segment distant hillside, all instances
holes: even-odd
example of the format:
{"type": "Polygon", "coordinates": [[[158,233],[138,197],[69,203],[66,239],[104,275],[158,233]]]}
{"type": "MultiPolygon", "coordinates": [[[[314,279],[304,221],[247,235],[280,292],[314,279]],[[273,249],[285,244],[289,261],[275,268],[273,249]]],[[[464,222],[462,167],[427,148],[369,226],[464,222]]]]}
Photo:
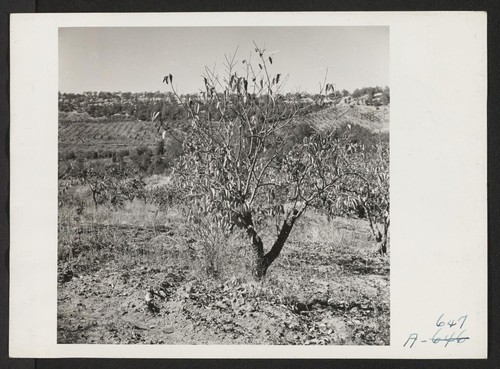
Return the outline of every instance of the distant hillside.
{"type": "MultiPolygon", "coordinates": [[[[59,123],[59,154],[65,154],[69,152],[83,153],[109,151],[114,152],[133,149],[144,146],[153,148],[162,137],[151,122],[134,120],[120,121],[83,122],[79,121],[71,122],[65,120],[59,123]]],[[[306,123],[321,131],[329,129],[335,129],[348,123],[358,125],[375,133],[389,132],[389,117],[390,109],[387,105],[379,107],[360,105],[340,105],[336,107],[328,107],[316,112],[307,114],[296,119],[297,124],[306,123]]]]}
{"type": "Polygon", "coordinates": [[[329,107],[317,112],[315,112],[299,118],[300,121],[310,124],[314,127],[321,131],[329,129],[334,129],[339,127],[348,123],[358,125],[368,129],[373,132],[380,133],[389,131],[390,108],[387,106],[382,106],[377,109],[375,106],[357,105],[352,106],[347,105],[343,105],[335,107],[329,107]]]}
{"type": "Polygon", "coordinates": [[[77,152],[84,152],[104,150],[117,151],[134,148],[142,146],[153,147],[161,137],[156,131],[154,126],[151,122],[135,121],[126,121],[122,122],[117,122],[101,123],[89,122],[59,123],[59,153],[65,153],[70,151],[77,152]]]}

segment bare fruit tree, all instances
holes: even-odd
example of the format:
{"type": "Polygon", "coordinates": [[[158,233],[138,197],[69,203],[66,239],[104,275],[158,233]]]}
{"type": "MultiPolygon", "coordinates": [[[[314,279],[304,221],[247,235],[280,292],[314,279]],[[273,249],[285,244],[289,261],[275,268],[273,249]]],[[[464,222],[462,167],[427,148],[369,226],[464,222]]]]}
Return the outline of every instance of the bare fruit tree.
{"type": "Polygon", "coordinates": [[[135,197],[140,197],[145,185],[141,179],[135,178],[127,179],[128,172],[119,166],[114,164],[103,168],[96,169],[92,167],[86,168],[82,171],[81,175],[83,182],[87,185],[91,192],[94,205],[94,210],[97,211],[98,205],[106,203],[116,207],[122,207],[125,201],[132,201],[135,197]]]}
{"type": "Polygon", "coordinates": [[[153,216],[152,220],[153,230],[156,237],[157,234],[157,217],[160,210],[166,214],[169,208],[174,204],[176,195],[175,191],[172,187],[167,185],[163,185],[144,190],[142,196],[145,202],[156,206],[156,210],[152,210],[153,216]]]}
{"type": "Polygon", "coordinates": [[[353,171],[346,173],[343,179],[340,192],[337,197],[337,203],[330,210],[335,211],[342,208],[350,210],[356,210],[359,216],[368,220],[372,234],[378,244],[378,251],[383,255],[387,253],[388,234],[390,225],[389,169],[389,146],[388,142],[380,142],[370,151],[359,153],[355,159],[351,160],[353,171]]]}
{"type": "MultiPolygon", "coordinates": [[[[254,275],[258,278],[265,276],[269,267],[280,254],[294,226],[308,208],[318,205],[325,196],[334,197],[339,190],[340,179],[351,170],[350,158],[358,148],[345,139],[316,133],[300,142],[291,143],[286,139],[287,133],[294,125],[298,116],[313,105],[318,104],[333,90],[333,85],[324,83],[320,86],[321,92],[312,103],[306,103],[283,93],[284,82],[288,79],[281,74],[272,72],[273,58],[263,49],[255,45],[256,60],[248,59],[236,62],[236,54],[226,57],[224,76],[220,76],[215,70],[206,68],[203,80],[203,89],[198,99],[186,99],[178,95],[173,84],[173,75],[168,75],[164,79],[188,114],[190,125],[183,143],[183,154],[174,169],[174,184],[184,192],[184,202],[189,208],[189,221],[200,222],[200,217],[209,218],[213,227],[228,232],[235,227],[242,228],[248,237],[254,260],[254,275]],[[261,237],[262,231],[267,228],[275,229],[275,239],[267,250],[261,237]]],[[[162,122],[163,130],[175,137],[175,131],[162,122]]]]}

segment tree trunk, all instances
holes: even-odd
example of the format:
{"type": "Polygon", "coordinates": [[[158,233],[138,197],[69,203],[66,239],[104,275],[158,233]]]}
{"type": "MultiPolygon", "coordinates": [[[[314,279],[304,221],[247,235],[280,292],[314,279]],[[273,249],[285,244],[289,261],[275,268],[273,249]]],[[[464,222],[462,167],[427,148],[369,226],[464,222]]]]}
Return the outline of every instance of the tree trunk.
{"type": "Polygon", "coordinates": [[[97,212],[98,204],[96,194],[94,191],[92,194],[94,205],[95,212],[97,212]]]}
{"type": "Polygon", "coordinates": [[[160,209],[156,209],[156,211],[154,211],[154,213],[152,222],[154,234],[156,237],[157,235],[156,221],[159,210],[160,209]]]}
{"type": "Polygon", "coordinates": [[[379,247],[378,252],[382,255],[386,255],[387,253],[387,238],[385,237],[383,237],[381,241],[379,243],[379,247]]]}
{"type": "Polygon", "coordinates": [[[382,255],[386,255],[387,253],[387,249],[388,231],[390,223],[390,222],[388,218],[386,218],[384,222],[384,233],[382,236],[379,231],[380,236],[379,253],[382,255]]]}
{"type": "Polygon", "coordinates": [[[244,228],[252,243],[251,245],[254,262],[254,276],[259,280],[262,276],[262,270],[268,269],[264,265],[264,249],[262,240],[257,233],[254,227],[252,216],[250,212],[245,212],[237,215],[234,220],[234,225],[241,228],[244,228]]]}
{"type": "Polygon", "coordinates": [[[264,249],[262,239],[258,235],[253,226],[253,223],[247,226],[247,235],[251,238],[252,244],[252,250],[254,262],[254,276],[258,279],[262,278],[266,271],[267,267],[264,262],[264,249]]]}
{"type": "Polygon", "coordinates": [[[279,234],[277,238],[269,252],[264,255],[263,252],[263,246],[262,251],[261,255],[257,255],[255,266],[254,274],[257,279],[263,278],[266,274],[269,267],[276,259],[279,255],[285,244],[296,220],[295,214],[288,219],[284,221],[279,234]]]}
{"type": "Polygon", "coordinates": [[[240,214],[238,217],[241,223],[241,226],[245,226],[247,235],[251,238],[254,263],[254,268],[253,273],[255,278],[260,280],[265,276],[269,267],[279,255],[284,246],[289,235],[296,221],[300,215],[298,210],[294,209],[292,215],[288,216],[286,220],[283,223],[278,236],[272,247],[268,253],[264,254],[264,246],[262,240],[255,230],[251,213],[240,214]]]}

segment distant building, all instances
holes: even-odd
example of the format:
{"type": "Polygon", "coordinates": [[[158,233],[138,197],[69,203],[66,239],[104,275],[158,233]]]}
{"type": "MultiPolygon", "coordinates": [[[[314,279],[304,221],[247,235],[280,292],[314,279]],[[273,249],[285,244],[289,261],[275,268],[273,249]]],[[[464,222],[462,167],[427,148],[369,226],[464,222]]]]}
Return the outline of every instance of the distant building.
{"type": "Polygon", "coordinates": [[[367,105],[367,100],[369,100],[369,95],[367,94],[360,96],[359,97],[355,99],[357,105],[367,105]]]}
{"type": "Polygon", "coordinates": [[[379,105],[381,105],[382,101],[382,95],[383,95],[380,91],[379,93],[375,93],[373,96],[373,100],[374,104],[378,106],[379,105]]]}
{"type": "Polygon", "coordinates": [[[330,105],[334,103],[336,101],[332,99],[331,99],[328,97],[324,98],[322,102],[324,103],[322,104],[329,105],[330,105]]]}

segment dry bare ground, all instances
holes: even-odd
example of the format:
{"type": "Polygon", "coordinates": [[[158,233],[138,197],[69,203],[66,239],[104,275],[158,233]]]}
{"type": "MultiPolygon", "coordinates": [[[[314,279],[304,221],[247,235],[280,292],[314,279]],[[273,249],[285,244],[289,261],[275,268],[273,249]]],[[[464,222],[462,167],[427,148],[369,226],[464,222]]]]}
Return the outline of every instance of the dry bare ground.
{"type": "MultiPolygon", "coordinates": [[[[251,276],[247,241],[236,232],[225,242],[220,242],[212,251],[202,248],[174,208],[158,215],[156,233],[151,222],[154,207],[135,200],[119,210],[101,207],[95,212],[90,205],[80,209],[66,203],[59,210],[58,308],[58,343],[145,344],[280,344],[389,345],[389,256],[379,257],[365,221],[339,218],[328,221],[324,215],[311,212],[296,225],[284,250],[263,281],[257,282],[251,276]],[[212,260],[212,277],[207,276],[207,260],[212,260]]],[[[84,187],[75,187],[73,196],[85,199],[88,195],[84,187]]]]}

